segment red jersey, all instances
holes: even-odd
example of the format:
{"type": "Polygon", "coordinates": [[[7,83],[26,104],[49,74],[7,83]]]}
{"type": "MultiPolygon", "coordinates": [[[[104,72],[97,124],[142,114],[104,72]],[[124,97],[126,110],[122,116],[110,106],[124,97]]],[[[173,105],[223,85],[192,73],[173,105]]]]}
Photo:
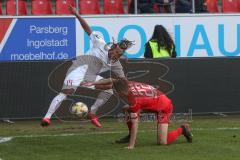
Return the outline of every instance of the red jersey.
{"type": "Polygon", "coordinates": [[[147,110],[153,112],[168,112],[172,111],[172,103],[170,99],[160,91],[152,86],[147,84],[137,82],[129,81],[128,86],[129,86],[128,99],[130,107],[130,111],[133,112],[137,112],[141,110],[147,110]]]}

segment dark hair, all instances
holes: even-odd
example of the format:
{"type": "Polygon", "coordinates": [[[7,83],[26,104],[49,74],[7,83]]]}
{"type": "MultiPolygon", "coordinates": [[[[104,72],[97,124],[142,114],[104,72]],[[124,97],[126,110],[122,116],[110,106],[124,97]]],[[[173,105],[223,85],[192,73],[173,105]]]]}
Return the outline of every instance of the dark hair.
{"type": "Polygon", "coordinates": [[[113,89],[118,93],[127,92],[128,90],[128,81],[124,78],[120,78],[113,80],[113,89]]]}
{"type": "Polygon", "coordinates": [[[126,39],[122,39],[121,41],[117,43],[121,49],[126,50],[132,47],[132,45],[134,45],[133,41],[128,40],[126,39]]]}
{"type": "Polygon", "coordinates": [[[106,45],[111,45],[111,47],[109,48],[114,49],[118,46],[124,51],[130,48],[135,44],[133,42],[135,41],[131,41],[126,39],[122,39],[120,42],[116,43],[115,44],[114,39],[112,43],[111,41],[109,44],[106,45]]]}
{"type": "Polygon", "coordinates": [[[153,36],[152,34],[151,40],[156,40],[156,41],[158,45],[158,51],[160,51],[160,48],[163,47],[167,50],[170,55],[172,55],[171,50],[176,47],[175,46],[173,41],[170,35],[167,31],[164,26],[160,25],[156,25],[154,29],[153,36]]]}

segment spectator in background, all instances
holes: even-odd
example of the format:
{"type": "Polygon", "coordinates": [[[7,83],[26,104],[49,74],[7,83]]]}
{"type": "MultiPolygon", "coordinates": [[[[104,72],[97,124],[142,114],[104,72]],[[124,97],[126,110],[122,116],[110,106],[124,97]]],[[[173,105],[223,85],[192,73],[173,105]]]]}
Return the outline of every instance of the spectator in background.
{"type": "Polygon", "coordinates": [[[165,28],[161,25],[156,25],[152,36],[150,40],[145,44],[145,50],[144,57],[147,58],[157,58],[170,57],[175,58],[176,56],[175,45],[170,35],[165,28]]]}
{"type": "Polygon", "coordinates": [[[204,0],[195,0],[195,13],[201,13],[208,12],[207,9],[206,5],[204,5],[204,0]]]}
{"type": "Polygon", "coordinates": [[[155,6],[156,4],[158,8],[156,9],[160,10],[156,12],[163,13],[172,13],[172,5],[174,0],[155,0],[155,6]]]}
{"type": "Polygon", "coordinates": [[[191,13],[192,11],[192,5],[191,0],[175,0],[175,12],[178,13],[191,13]]]}
{"type": "MultiPolygon", "coordinates": [[[[154,13],[153,8],[153,7],[155,0],[137,0],[137,13],[154,13]]],[[[136,1],[132,0],[130,6],[129,13],[135,13],[135,2],[136,1]]]]}

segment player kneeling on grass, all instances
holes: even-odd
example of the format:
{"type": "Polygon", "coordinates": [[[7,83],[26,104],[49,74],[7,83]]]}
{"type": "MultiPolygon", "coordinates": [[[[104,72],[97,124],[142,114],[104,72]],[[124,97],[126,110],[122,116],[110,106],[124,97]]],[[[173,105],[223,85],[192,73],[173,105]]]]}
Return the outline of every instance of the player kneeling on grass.
{"type": "Polygon", "coordinates": [[[191,143],[192,141],[192,135],[188,124],[184,124],[180,127],[168,133],[168,127],[169,119],[171,115],[173,110],[173,106],[171,101],[168,97],[158,90],[152,86],[147,84],[136,82],[131,82],[121,78],[116,80],[112,80],[114,89],[119,95],[123,99],[130,105],[126,108],[129,113],[130,117],[130,121],[126,123],[128,123],[129,135],[118,142],[129,142],[128,149],[132,149],[134,148],[137,135],[139,114],[138,113],[142,110],[146,110],[150,112],[156,113],[157,119],[157,144],[161,144],[164,145],[169,144],[176,140],[180,135],[184,135],[188,142],[191,143]]]}

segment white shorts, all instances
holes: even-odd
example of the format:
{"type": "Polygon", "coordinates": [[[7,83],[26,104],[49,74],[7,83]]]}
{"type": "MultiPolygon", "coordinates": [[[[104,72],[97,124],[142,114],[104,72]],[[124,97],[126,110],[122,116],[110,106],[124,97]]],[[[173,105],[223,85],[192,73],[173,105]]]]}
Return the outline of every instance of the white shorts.
{"type": "Polygon", "coordinates": [[[73,70],[69,73],[66,76],[63,84],[63,88],[61,89],[75,89],[75,90],[80,86],[88,88],[95,89],[95,87],[91,85],[83,85],[89,82],[92,83],[100,80],[104,78],[98,75],[90,75],[86,76],[87,69],[87,65],[82,65],[84,66],[80,66],[73,70]],[[91,77],[92,78],[87,78],[87,77],[91,77]]]}

